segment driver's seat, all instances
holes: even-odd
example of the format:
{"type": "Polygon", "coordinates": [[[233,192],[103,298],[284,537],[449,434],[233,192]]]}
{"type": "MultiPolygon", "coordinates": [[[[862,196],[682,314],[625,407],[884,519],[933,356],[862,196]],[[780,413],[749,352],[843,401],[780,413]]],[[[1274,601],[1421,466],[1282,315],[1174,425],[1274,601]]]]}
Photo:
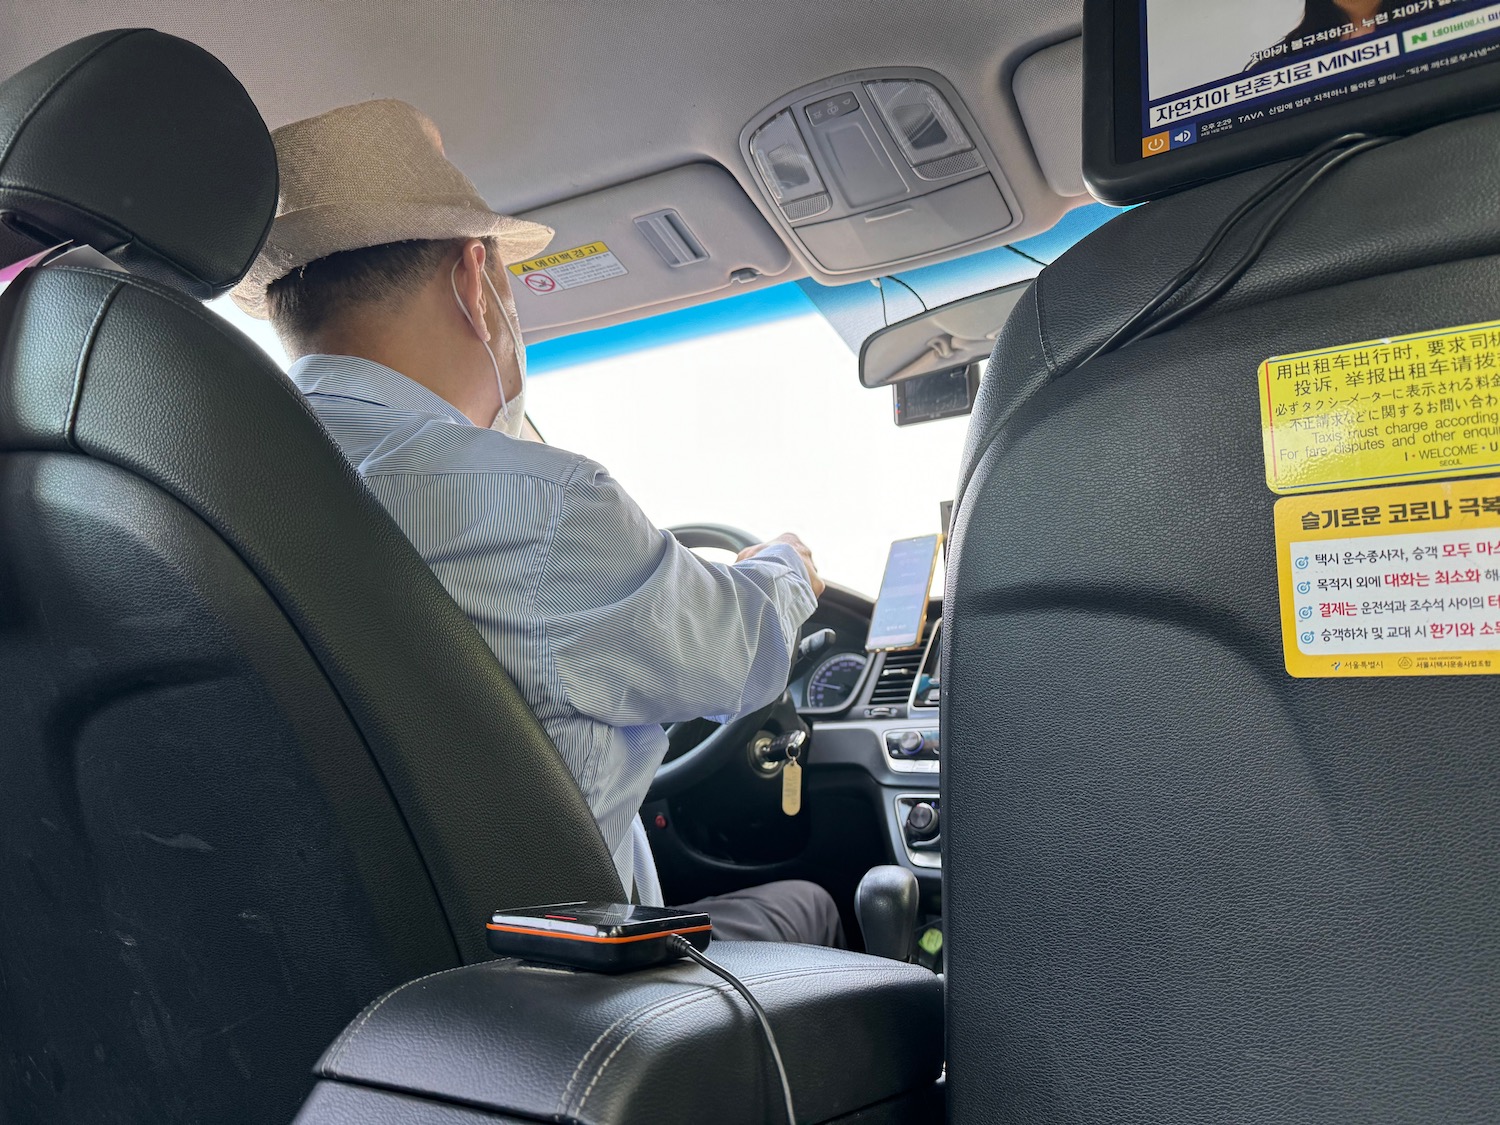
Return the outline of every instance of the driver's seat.
{"type": "Polygon", "coordinates": [[[497,906],[622,894],[612,861],[573,779],[487,646],[346,463],[279,370],[198,301],[226,292],[247,270],[267,232],[276,200],[275,156],[265,127],[241,84],[199,47],[150,30],[97,34],[61,49],[0,85],[0,264],[68,239],[92,244],[132,273],[71,265],[25,273],[0,298],[0,1073],[0,1117],[9,1122],[288,1121],[311,1084],[311,1064],[363,1004],[400,981],[487,957],[482,921],[497,906]]]}

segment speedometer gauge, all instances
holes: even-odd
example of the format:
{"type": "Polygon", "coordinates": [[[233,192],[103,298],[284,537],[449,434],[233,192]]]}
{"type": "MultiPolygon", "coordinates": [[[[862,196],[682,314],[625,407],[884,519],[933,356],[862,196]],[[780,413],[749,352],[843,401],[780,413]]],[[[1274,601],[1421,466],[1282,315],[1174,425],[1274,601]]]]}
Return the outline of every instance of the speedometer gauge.
{"type": "Polygon", "coordinates": [[[861,653],[842,653],[831,656],[818,665],[809,675],[806,690],[806,706],[813,708],[825,709],[837,707],[847,702],[863,676],[868,658],[861,653]]]}

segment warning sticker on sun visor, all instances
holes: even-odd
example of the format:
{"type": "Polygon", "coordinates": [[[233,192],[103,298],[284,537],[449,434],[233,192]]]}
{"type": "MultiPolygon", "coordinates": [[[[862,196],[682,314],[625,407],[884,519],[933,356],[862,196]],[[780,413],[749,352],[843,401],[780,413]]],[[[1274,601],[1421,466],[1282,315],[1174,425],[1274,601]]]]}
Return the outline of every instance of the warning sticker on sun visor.
{"type": "Polygon", "coordinates": [[[1275,517],[1284,654],[1288,673],[1295,677],[1336,677],[1495,674],[1500,671],[1500,477],[1287,497],[1276,502],[1275,517]]]}
{"type": "Polygon", "coordinates": [[[1473,475],[1500,470],[1500,321],[1270,358],[1262,366],[1259,379],[1266,477],[1270,490],[1283,495],[1334,488],[1473,475]]]}
{"type": "Polygon", "coordinates": [[[603,242],[596,242],[510,265],[509,269],[531,293],[543,294],[580,287],[627,274],[625,267],[603,242]]]}

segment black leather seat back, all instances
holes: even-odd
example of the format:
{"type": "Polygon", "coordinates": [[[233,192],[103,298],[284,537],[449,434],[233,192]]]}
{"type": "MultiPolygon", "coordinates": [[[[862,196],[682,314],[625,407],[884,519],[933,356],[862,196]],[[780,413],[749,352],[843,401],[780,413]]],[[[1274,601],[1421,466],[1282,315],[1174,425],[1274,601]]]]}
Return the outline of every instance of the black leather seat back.
{"type": "Polygon", "coordinates": [[[575,783],[493,655],[325,435],[289,382],[258,350],[196,301],[234,285],[257,253],[275,204],[275,159],[260,116],[232,76],[197,47],[152,31],[110,32],[64,49],[0,85],[0,211],[11,212],[11,244],[83,236],[138,273],[66,266],[24,274],[0,299],[0,1116],[6,1121],[287,1121],[311,1085],[310,1068],[342,1026],[374,995],[419,974],[486,958],[483,920],[497,906],[621,895],[613,864],[575,783]],[[84,159],[136,151],[132,142],[93,135],[95,123],[132,131],[151,161],[84,159]]]}
{"type": "MultiPolygon", "coordinates": [[[[954,1122],[1492,1122],[1500,1087],[1500,691],[1492,677],[1291,679],[1283,664],[1272,506],[1263,471],[1256,370],[1270,356],[1500,317],[1500,116],[1450,123],[1360,156],[1314,190],[1230,294],[1181,328],[1077,366],[1196,254],[1222,220],[1277,170],[1252,172],[1120,215],[1047,269],[1006,325],[979,397],[952,548],[944,626],[944,796],[950,1110],[954,1122]]],[[[1224,249],[1227,263],[1247,244],[1242,234],[1224,249]]]]}

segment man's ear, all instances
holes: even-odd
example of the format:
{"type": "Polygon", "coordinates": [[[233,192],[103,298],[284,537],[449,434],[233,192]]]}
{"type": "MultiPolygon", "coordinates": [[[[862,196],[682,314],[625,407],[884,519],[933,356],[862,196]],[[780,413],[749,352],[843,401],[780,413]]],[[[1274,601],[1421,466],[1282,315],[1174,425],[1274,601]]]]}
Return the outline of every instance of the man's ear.
{"type": "Polygon", "coordinates": [[[480,239],[470,239],[465,243],[453,277],[460,302],[470,326],[480,340],[487,343],[491,340],[486,320],[487,296],[483,279],[486,260],[486,247],[480,239]]]}

